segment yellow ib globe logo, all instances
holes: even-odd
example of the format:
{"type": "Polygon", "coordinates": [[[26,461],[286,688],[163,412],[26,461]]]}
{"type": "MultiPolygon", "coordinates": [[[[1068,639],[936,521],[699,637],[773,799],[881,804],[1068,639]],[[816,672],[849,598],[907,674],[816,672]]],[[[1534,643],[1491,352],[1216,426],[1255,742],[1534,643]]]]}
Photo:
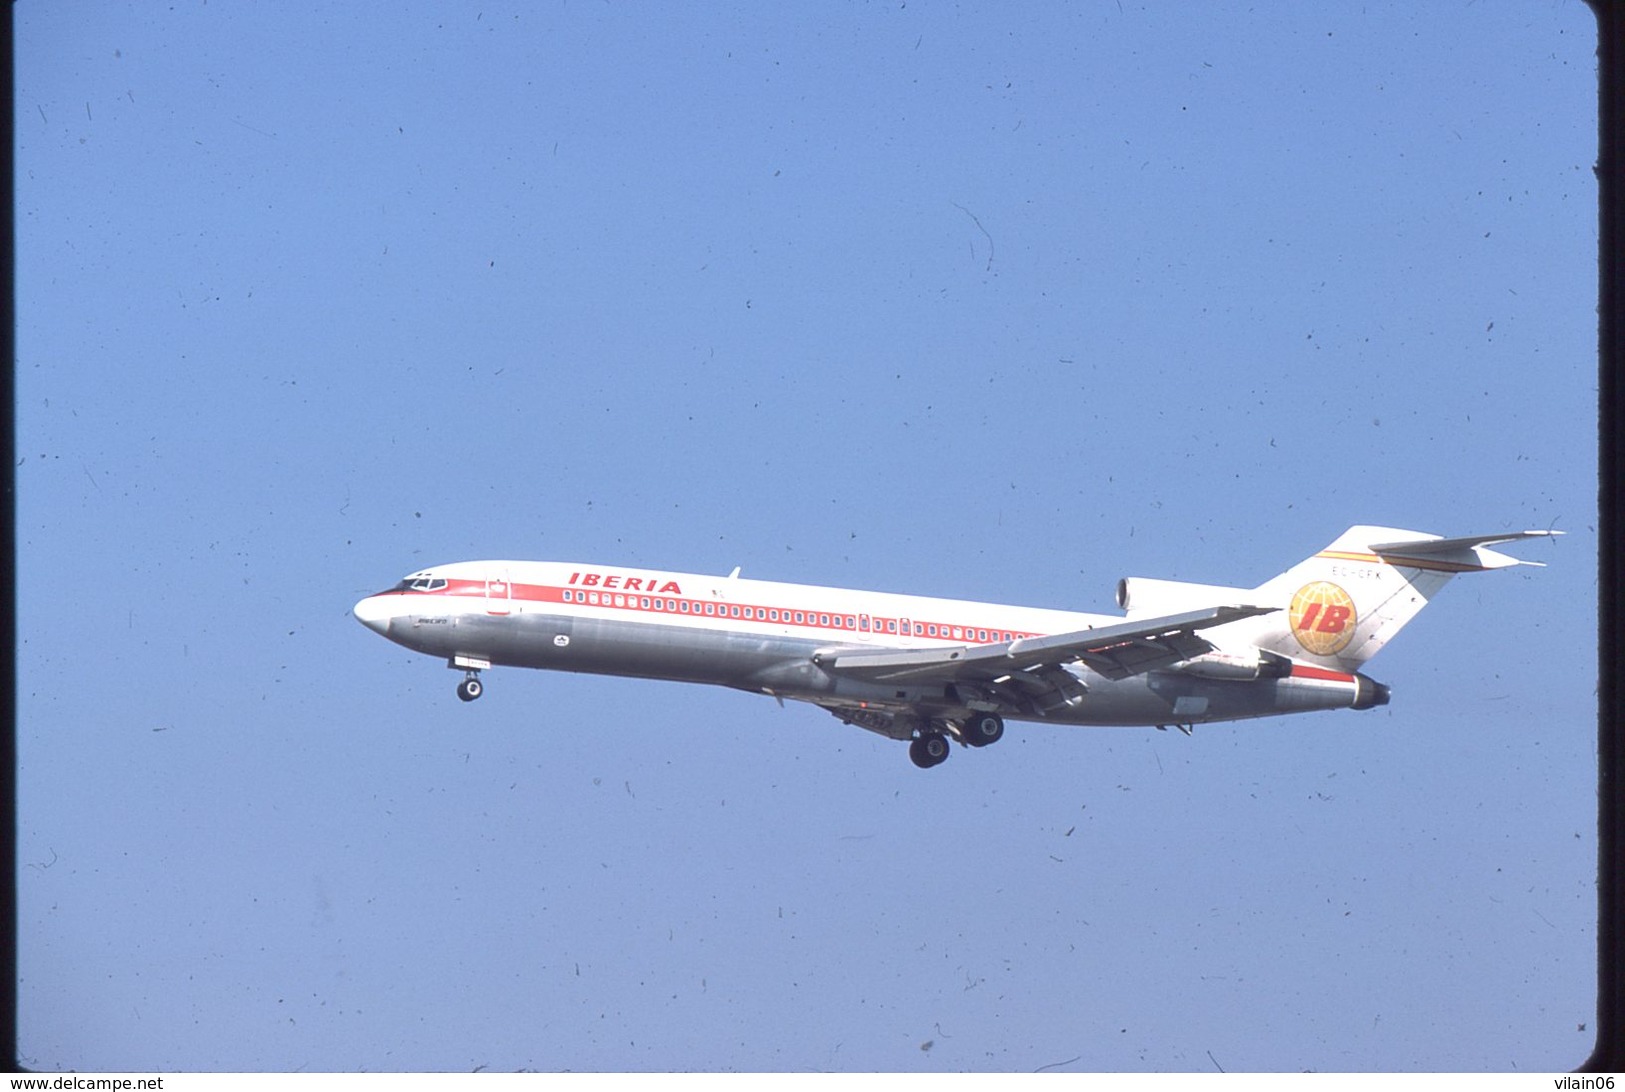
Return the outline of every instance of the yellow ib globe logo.
{"type": "Polygon", "coordinates": [[[1289,616],[1292,632],[1302,646],[1310,653],[1325,656],[1335,655],[1347,647],[1354,635],[1357,619],[1352,598],[1340,587],[1327,581],[1319,581],[1300,588],[1291,599],[1289,616]]]}

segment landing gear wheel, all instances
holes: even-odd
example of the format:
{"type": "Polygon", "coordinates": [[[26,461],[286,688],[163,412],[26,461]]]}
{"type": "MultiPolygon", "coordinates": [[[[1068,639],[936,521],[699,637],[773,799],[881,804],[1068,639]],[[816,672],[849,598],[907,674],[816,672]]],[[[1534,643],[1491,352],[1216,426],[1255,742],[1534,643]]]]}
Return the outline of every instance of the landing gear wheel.
{"type": "Polygon", "coordinates": [[[463,702],[471,702],[480,697],[483,692],[483,685],[477,677],[472,673],[457,686],[457,695],[463,702]]]}
{"type": "Polygon", "coordinates": [[[937,733],[928,733],[912,741],[909,750],[911,761],[920,768],[930,768],[940,764],[947,759],[950,749],[947,737],[937,733]]]}
{"type": "Polygon", "coordinates": [[[962,737],[967,744],[974,747],[983,747],[999,741],[1004,733],[1004,723],[1001,717],[993,713],[975,713],[965,724],[962,729],[962,737]]]}

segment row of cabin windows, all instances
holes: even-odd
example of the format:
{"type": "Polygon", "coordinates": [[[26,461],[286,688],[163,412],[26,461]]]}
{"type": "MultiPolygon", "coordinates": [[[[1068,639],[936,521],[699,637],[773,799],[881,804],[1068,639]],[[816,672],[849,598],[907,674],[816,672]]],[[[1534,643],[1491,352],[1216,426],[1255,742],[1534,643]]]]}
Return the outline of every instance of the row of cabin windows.
{"type": "Polygon", "coordinates": [[[563,589],[564,601],[626,608],[687,613],[765,621],[824,626],[825,627],[870,630],[869,619],[865,617],[823,614],[728,604],[696,603],[681,599],[655,598],[563,589]]]}
{"type": "MultiPolygon", "coordinates": [[[[899,633],[899,619],[874,618],[872,625],[869,616],[816,613],[730,604],[696,603],[683,599],[631,596],[604,592],[563,589],[563,601],[615,607],[723,617],[891,634],[899,633]]],[[[984,643],[1013,640],[1027,634],[923,622],[905,623],[905,635],[911,630],[913,635],[984,643]]]]}

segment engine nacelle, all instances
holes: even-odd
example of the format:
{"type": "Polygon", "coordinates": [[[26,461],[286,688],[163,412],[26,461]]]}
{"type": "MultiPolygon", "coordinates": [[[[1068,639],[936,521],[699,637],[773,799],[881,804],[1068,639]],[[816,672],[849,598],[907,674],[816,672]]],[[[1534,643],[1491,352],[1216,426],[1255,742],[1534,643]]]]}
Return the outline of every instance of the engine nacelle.
{"type": "Polygon", "coordinates": [[[1356,673],[1354,677],[1356,684],[1356,698],[1351,708],[1361,710],[1387,705],[1390,699],[1390,687],[1379,683],[1360,673],[1356,673]]]}
{"type": "Polygon", "coordinates": [[[1249,602],[1253,592],[1245,589],[1142,577],[1126,577],[1118,581],[1115,600],[1121,609],[1135,614],[1156,613],[1174,613],[1216,605],[1249,602]]]}
{"type": "Polygon", "coordinates": [[[1257,649],[1244,653],[1212,652],[1180,662],[1167,669],[1178,673],[1213,679],[1243,681],[1285,678],[1291,674],[1291,661],[1285,657],[1257,649]]]}

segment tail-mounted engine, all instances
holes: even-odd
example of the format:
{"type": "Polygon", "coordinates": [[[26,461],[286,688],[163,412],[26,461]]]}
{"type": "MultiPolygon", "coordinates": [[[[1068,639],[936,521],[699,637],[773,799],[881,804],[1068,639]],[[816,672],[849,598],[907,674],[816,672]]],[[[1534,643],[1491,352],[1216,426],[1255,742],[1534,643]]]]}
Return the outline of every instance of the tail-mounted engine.
{"type": "Polygon", "coordinates": [[[1255,649],[1244,653],[1233,653],[1216,651],[1179,662],[1166,669],[1177,673],[1213,679],[1244,681],[1285,678],[1291,674],[1291,662],[1288,658],[1263,650],[1255,649]]]}
{"type": "Polygon", "coordinates": [[[1356,696],[1351,708],[1361,710],[1387,705],[1390,699],[1390,689],[1387,685],[1379,683],[1360,673],[1356,673],[1354,677],[1356,685],[1356,696]]]}
{"type": "Polygon", "coordinates": [[[1254,593],[1244,589],[1142,577],[1127,577],[1119,580],[1116,587],[1116,601],[1120,608],[1133,614],[1173,613],[1221,604],[1247,602],[1254,593]]]}

